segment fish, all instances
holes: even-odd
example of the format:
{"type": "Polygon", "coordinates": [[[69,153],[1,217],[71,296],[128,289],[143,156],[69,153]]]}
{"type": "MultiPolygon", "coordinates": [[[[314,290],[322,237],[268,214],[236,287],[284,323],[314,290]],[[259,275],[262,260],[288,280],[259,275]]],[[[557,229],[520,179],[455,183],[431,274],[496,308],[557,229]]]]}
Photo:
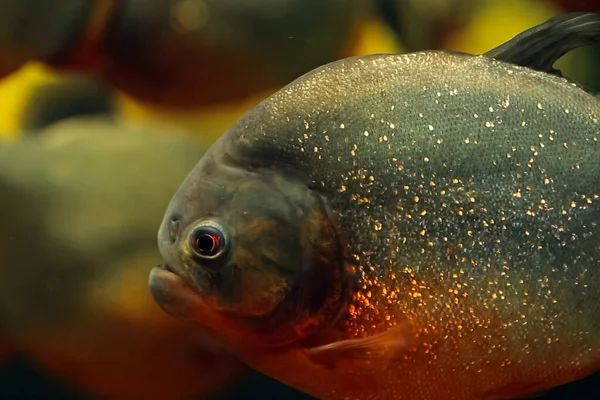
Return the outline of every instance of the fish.
{"type": "Polygon", "coordinates": [[[434,400],[503,399],[536,395],[558,385],[584,378],[600,368],[600,321],[597,316],[600,299],[600,226],[600,104],[597,94],[564,77],[551,65],[564,53],[598,39],[599,14],[561,14],[483,55],[434,50],[404,54],[377,54],[344,59],[313,70],[254,107],[210,147],[174,193],[156,236],[164,263],[150,271],[149,288],[160,308],[177,319],[194,321],[249,366],[320,399],[336,400],[434,400]]]}
{"type": "Polygon", "coordinates": [[[472,20],[482,6],[482,1],[475,3],[463,0],[436,1],[398,0],[375,0],[374,4],[384,20],[393,30],[399,38],[406,50],[413,52],[434,47],[438,47],[442,45],[444,37],[450,34],[455,30],[472,20]]]}
{"type": "MultiPolygon", "coordinates": [[[[53,57],[68,51],[72,43],[85,29],[84,21],[91,17],[95,8],[102,8],[103,6],[95,7],[92,1],[86,0],[52,0],[41,3],[35,1],[5,0],[0,5],[0,77],[5,77],[15,72],[28,62],[34,60],[49,60],[53,57]]],[[[101,3],[113,3],[112,1],[101,3]]]]}
{"type": "Polygon", "coordinates": [[[525,65],[533,69],[562,76],[561,71],[553,67],[554,63],[568,52],[581,47],[591,46],[600,42],[600,24],[596,13],[579,12],[567,13],[567,17],[561,15],[554,17],[543,23],[516,36],[511,40],[485,53],[485,56],[501,60],[518,65],[525,65]]]}
{"type": "Polygon", "coordinates": [[[10,0],[2,13],[0,33],[0,76],[10,73],[28,61],[40,61],[55,70],[86,72],[99,76],[114,88],[145,103],[169,108],[182,109],[228,105],[232,102],[278,88],[319,65],[345,56],[355,45],[367,2],[359,0],[235,0],[160,0],[149,2],[92,1],[88,0],[48,1],[48,7],[34,7],[27,2],[10,0]],[[11,36],[14,31],[23,32],[23,36],[11,36]],[[18,25],[23,19],[29,23],[18,25]]]}
{"type": "Polygon", "coordinates": [[[599,12],[600,10],[599,4],[597,2],[589,0],[547,0],[552,3],[555,3],[561,7],[564,11],[573,12],[578,12],[582,11],[591,12],[599,12]]]}
{"type": "Polygon", "coordinates": [[[118,128],[118,123],[110,125],[110,122],[119,122],[117,117],[118,109],[114,93],[101,81],[96,77],[88,75],[70,74],[56,81],[35,86],[31,93],[22,110],[19,122],[21,132],[29,135],[44,134],[47,128],[64,120],[69,120],[76,117],[84,121],[99,121],[102,126],[106,127],[110,126],[118,128]]]}
{"type": "MultiPolygon", "coordinates": [[[[188,399],[192,396],[210,397],[246,374],[247,368],[220,345],[188,322],[174,320],[159,309],[147,289],[148,264],[158,264],[162,260],[155,244],[156,221],[162,217],[164,204],[209,145],[177,128],[123,123],[107,117],[76,116],[43,126],[44,118],[33,118],[42,130],[24,134],[18,141],[0,141],[0,212],[2,216],[0,254],[0,338],[7,351],[20,356],[42,373],[91,397],[118,399],[188,399]]],[[[76,107],[55,105],[47,114],[52,121],[60,115],[77,114],[76,107]]],[[[61,103],[80,97],[70,89],[53,99],[61,103]]],[[[50,103],[53,96],[43,96],[50,103]]],[[[44,116],[41,110],[33,116],[44,116]]]]}

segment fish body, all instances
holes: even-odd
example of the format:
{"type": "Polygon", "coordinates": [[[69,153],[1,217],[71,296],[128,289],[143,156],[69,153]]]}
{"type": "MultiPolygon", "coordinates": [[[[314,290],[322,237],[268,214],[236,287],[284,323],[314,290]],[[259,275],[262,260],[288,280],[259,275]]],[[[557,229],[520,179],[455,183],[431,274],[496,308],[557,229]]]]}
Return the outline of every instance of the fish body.
{"type": "MultiPolygon", "coordinates": [[[[107,86],[97,79],[88,75],[79,76],[75,75],[63,78],[57,82],[42,84],[33,89],[30,98],[26,103],[21,113],[20,124],[23,132],[30,134],[45,133],[45,128],[66,119],[72,119],[76,117],[80,120],[85,116],[89,121],[93,116],[105,126],[110,126],[109,122],[117,117],[117,106],[113,94],[107,86]]],[[[68,127],[74,124],[67,124],[68,127]]]]}
{"type": "Polygon", "coordinates": [[[132,0],[95,2],[90,0],[73,0],[49,3],[47,7],[34,7],[36,2],[10,0],[0,10],[4,24],[0,24],[0,77],[10,73],[29,61],[41,61],[59,70],[90,72],[101,77],[112,86],[143,102],[170,108],[194,108],[229,104],[237,99],[249,97],[280,87],[304,73],[322,64],[345,56],[353,49],[362,20],[361,12],[368,9],[365,2],[354,0],[332,0],[325,2],[314,0],[263,0],[259,1],[237,0],[161,0],[150,2],[132,0]]]}
{"type": "MultiPolygon", "coordinates": [[[[120,124],[108,118],[75,117],[51,125],[16,142],[0,143],[0,206],[3,243],[0,248],[0,337],[7,350],[24,355],[46,374],[76,387],[88,395],[120,399],[186,399],[194,395],[209,395],[243,372],[244,366],[189,323],[170,318],[158,308],[147,290],[148,264],[157,264],[162,260],[155,246],[155,220],[163,214],[163,205],[205,149],[204,144],[175,129],[120,124]]],[[[61,101],[71,98],[62,93],[61,101]]]]}
{"type": "Polygon", "coordinates": [[[437,1],[395,0],[375,0],[375,4],[385,21],[392,27],[407,50],[416,51],[432,48],[438,48],[442,43],[444,37],[450,34],[459,27],[468,23],[485,3],[479,2],[475,3],[463,0],[437,1]]]}
{"type": "Polygon", "coordinates": [[[165,265],[152,271],[149,284],[156,300],[170,314],[199,321],[246,363],[277,379],[322,399],[497,399],[528,395],[586,376],[600,367],[600,321],[597,317],[600,294],[600,248],[598,244],[600,209],[600,103],[595,95],[540,65],[538,70],[485,56],[428,51],[402,55],[375,55],[345,59],[312,71],[258,105],[217,141],[186,178],[169,205],[157,237],[165,265]]]}
{"type": "Polygon", "coordinates": [[[555,3],[559,6],[566,11],[573,12],[578,11],[599,12],[600,8],[596,2],[587,0],[571,0],[573,1],[565,0],[558,0],[549,2],[555,3]]]}
{"type": "Polygon", "coordinates": [[[40,61],[63,71],[91,72],[101,77],[112,86],[144,102],[171,108],[194,108],[228,104],[240,98],[250,97],[279,87],[321,64],[343,57],[353,50],[363,11],[369,11],[367,3],[355,0],[332,0],[325,2],[314,0],[263,0],[259,1],[237,0],[161,0],[150,2],[131,0],[110,0],[97,2],[90,0],[49,1],[37,8],[37,1],[6,0],[0,7],[0,78],[12,73],[30,61],[40,61]]]}
{"type": "Polygon", "coordinates": [[[85,0],[50,1],[42,3],[36,1],[6,0],[0,6],[0,78],[22,67],[27,62],[33,60],[46,60],[67,50],[76,37],[81,34],[85,26],[84,21],[92,14],[94,6],[93,1],[85,0]]]}

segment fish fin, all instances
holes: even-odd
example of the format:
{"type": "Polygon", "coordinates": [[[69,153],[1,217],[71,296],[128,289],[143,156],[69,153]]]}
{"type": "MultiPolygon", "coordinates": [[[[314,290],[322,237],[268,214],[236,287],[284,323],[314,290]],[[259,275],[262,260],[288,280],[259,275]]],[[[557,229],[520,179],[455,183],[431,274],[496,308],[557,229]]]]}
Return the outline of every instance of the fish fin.
{"type": "Polygon", "coordinates": [[[490,396],[480,399],[483,400],[520,400],[537,399],[541,397],[547,396],[552,390],[545,390],[537,392],[525,394],[509,395],[494,396],[490,396]]]}
{"type": "Polygon", "coordinates": [[[338,361],[342,359],[362,360],[377,359],[391,359],[404,352],[410,350],[415,343],[416,336],[412,331],[410,323],[404,322],[393,327],[384,332],[363,338],[343,340],[325,345],[305,349],[306,355],[316,363],[326,366],[331,367],[338,361]]]}
{"type": "Polygon", "coordinates": [[[36,134],[55,123],[71,118],[77,117],[113,115],[116,111],[116,105],[114,96],[108,87],[98,79],[84,75],[78,75],[58,81],[46,84],[36,88],[30,98],[23,113],[24,116],[20,122],[22,129],[29,134],[36,134]]]}
{"type": "Polygon", "coordinates": [[[500,392],[492,393],[483,396],[481,400],[515,400],[536,399],[544,396],[553,390],[551,389],[538,389],[547,385],[540,381],[539,383],[525,388],[508,390],[509,389],[501,390],[500,392]]]}
{"type": "Polygon", "coordinates": [[[545,391],[541,391],[520,396],[520,399],[535,399],[546,396],[547,395],[552,391],[548,390],[543,390],[545,391]]]}
{"type": "Polygon", "coordinates": [[[573,50],[600,42],[600,13],[575,12],[562,14],[554,17],[545,22],[523,32],[497,47],[483,54],[485,56],[506,62],[557,75],[562,76],[561,72],[553,67],[554,63],[565,54],[573,50]]]}

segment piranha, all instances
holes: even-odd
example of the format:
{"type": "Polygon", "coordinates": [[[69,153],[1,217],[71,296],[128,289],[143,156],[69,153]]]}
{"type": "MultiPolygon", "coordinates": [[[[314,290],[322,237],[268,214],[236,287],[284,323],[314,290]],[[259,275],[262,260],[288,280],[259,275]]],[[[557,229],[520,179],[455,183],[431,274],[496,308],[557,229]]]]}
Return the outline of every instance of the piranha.
{"type": "Polygon", "coordinates": [[[228,104],[238,99],[257,95],[274,87],[278,88],[321,64],[355,53],[365,17],[371,10],[366,1],[356,0],[159,0],[150,1],[128,0],[46,0],[38,6],[38,0],[3,0],[0,4],[0,77],[12,73],[30,61],[40,61],[59,72],[81,72],[94,74],[111,86],[145,103],[170,108],[189,109],[228,104]]]}
{"type": "Polygon", "coordinates": [[[591,374],[600,367],[600,225],[600,102],[594,93],[563,77],[552,65],[568,51],[596,42],[600,37],[600,15],[576,13],[557,16],[483,55],[433,51],[405,54],[379,54],[341,60],[311,71],[255,107],[213,145],[192,170],[171,200],[158,234],[158,244],[165,264],[151,270],[149,285],[155,299],[169,315],[196,321],[248,365],[321,399],[431,400],[498,399],[532,395],[591,374]]]}
{"type": "MultiPolygon", "coordinates": [[[[29,126],[39,126],[42,130],[23,133],[18,141],[0,141],[0,278],[0,364],[11,353],[22,356],[45,376],[82,392],[83,398],[188,400],[193,396],[209,397],[245,372],[244,365],[217,345],[191,322],[172,318],[160,310],[147,289],[148,265],[160,262],[161,257],[155,244],[156,226],[172,193],[208,146],[206,142],[187,135],[185,130],[166,125],[157,127],[122,122],[109,116],[88,116],[95,102],[100,113],[104,108],[98,88],[77,80],[44,88],[27,108],[29,126]],[[42,125],[70,114],[69,118],[42,125]]],[[[5,370],[0,375],[0,398],[29,398],[24,394],[10,396],[5,370]]],[[[54,393],[46,393],[42,398],[58,398],[54,393]]]]}

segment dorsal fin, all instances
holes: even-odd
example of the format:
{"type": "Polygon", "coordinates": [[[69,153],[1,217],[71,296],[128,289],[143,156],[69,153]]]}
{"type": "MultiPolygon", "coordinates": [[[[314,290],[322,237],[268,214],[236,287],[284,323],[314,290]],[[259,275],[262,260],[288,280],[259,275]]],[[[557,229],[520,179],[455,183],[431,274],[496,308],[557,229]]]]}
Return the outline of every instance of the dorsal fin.
{"type": "Polygon", "coordinates": [[[600,13],[575,12],[562,14],[554,17],[545,22],[523,32],[499,46],[483,54],[484,56],[537,70],[562,76],[561,72],[553,67],[554,63],[565,54],[573,50],[600,42],[600,13]]]}

